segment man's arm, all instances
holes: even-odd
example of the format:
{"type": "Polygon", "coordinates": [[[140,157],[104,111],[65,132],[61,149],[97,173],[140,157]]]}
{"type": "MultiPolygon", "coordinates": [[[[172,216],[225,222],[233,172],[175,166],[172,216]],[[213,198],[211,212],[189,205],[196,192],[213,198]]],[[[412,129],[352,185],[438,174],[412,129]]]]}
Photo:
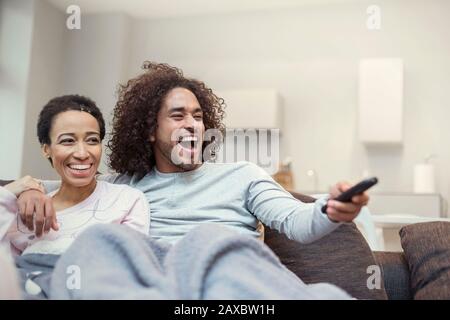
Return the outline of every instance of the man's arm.
{"type": "MultiPolygon", "coordinates": [[[[58,180],[42,180],[42,184],[45,190],[45,193],[50,193],[60,188],[61,182],[58,180]]],[[[119,181],[123,180],[123,179],[120,175],[116,174],[98,174],[96,177],[97,180],[103,181],[111,183],[120,183],[119,181]]]]}
{"type": "Polygon", "coordinates": [[[319,198],[313,203],[303,203],[293,197],[268,176],[264,176],[254,180],[249,186],[247,202],[247,208],[251,212],[264,224],[285,234],[290,239],[303,243],[309,243],[319,239],[337,228],[340,223],[335,223],[328,219],[328,217],[320,212],[321,207],[327,202],[327,198],[319,198]]]}
{"type": "Polygon", "coordinates": [[[114,174],[100,174],[96,176],[97,180],[99,180],[115,184],[123,184],[130,185],[133,177],[125,174],[112,173],[114,174]]]}
{"type": "MultiPolygon", "coordinates": [[[[367,194],[363,196],[354,203],[342,203],[332,200],[328,200],[328,197],[320,198],[314,203],[303,203],[296,199],[273,180],[270,176],[257,166],[250,166],[249,171],[251,182],[249,186],[246,200],[248,210],[254,214],[258,219],[268,226],[286,234],[288,238],[304,243],[309,243],[319,239],[334,230],[340,225],[339,222],[350,222],[356,217],[362,207],[368,200],[367,194]],[[321,209],[324,204],[328,204],[327,214],[322,214],[321,209]]],[[[338,184],[332,191],[331,198],[333,198],[342,191],[346,190],[349,186],[345,184],[338,184]]]]}

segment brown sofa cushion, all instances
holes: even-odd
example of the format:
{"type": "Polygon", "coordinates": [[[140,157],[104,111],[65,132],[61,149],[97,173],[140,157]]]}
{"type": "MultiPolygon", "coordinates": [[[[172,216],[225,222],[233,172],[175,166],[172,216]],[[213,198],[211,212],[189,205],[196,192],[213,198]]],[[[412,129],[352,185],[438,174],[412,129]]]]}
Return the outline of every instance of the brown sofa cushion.
{"type": "Polygon", "coordinates": [[[429,222],[427,223],[419,223],[406,226],[400,230],[401,243],[407,260],[409,265],[412,291],[415,299],[450,299],[450,222],[429,222]]]}
{"type": "Polygon", "coordinates": [[[12,180],[0,180],[0,186],[3,186],[12,182],[14,181],[12,180]]]}
{"type": "Polygon", "coordinates": [[[406,258],[403,252],[374,251],[373,254],[376,262],[381,267],[384,280],[385,289],[389,300],[409,300],[413,298],[410,288],[410,273],[406,258]]]}
{"type": "Polygon", "coordinates": [[[381,285],[380,289],[369,289],[367,285],[368,278],[372,275],[367,272],[368,267],[376,265],[372,252],[362,235],[353,223],[341,225],[338,229],[326,236],[310,244],[304,245],[289,239],[275,230],[272,230],[266,227],[265,240],[266,244],[277,254],[283,264],[298,276],[306,283],[328,282],[336,285],[347,291],[352,296],[359,299],[387,299],[387,297],[382,279],[380,281],[381,285]]]}

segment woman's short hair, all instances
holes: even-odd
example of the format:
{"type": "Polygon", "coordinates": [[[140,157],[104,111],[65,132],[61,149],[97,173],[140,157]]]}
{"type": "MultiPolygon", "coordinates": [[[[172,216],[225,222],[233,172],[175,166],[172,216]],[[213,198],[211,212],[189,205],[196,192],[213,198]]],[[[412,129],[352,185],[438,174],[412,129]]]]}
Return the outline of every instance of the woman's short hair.
{"type": "Polygon", "coordinates": [[[100,137],[102,141],[105,135],[105,123],[101,112],[94,102],[89,98],[79,95],[64,95],[52,99],[44,106],[39,115],[37,126],[37,134],[40,144],[51,144],[50,133],[52,127],[53,119],[60,113],[73,110],[86,112],[93,116],[97,121],[100,129],[100,137]]]}

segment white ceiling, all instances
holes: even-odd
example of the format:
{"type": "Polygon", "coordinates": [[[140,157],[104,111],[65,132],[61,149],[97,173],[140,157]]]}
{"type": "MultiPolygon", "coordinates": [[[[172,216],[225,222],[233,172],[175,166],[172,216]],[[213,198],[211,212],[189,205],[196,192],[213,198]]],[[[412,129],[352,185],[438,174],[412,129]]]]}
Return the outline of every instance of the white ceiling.
{"type": "Polygon", "coordinates": [[[47,0],[62,11],[66,11],[67,7],[74,4],[79,5],[82,13],[94,13],[121,12],[129,14],[131,16],[144,18],[154,18],[173,17],[225,13],[229,13],[251,11],[303,6],[308,5],[318,5],[360,1],[363,0],[261,0],[47,0]]]}

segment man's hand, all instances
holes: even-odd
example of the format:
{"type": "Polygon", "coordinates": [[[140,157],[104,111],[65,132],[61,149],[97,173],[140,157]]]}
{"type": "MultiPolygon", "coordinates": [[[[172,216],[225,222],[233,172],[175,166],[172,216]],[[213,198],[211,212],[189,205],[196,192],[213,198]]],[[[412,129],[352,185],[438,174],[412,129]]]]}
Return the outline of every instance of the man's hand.
{"type": "Polygon", "coordinates": [[[57,221],[56,215],[51,197],[47,196],[42,192],[35,190],[27,190],[29,191],[22,192],[19,197],[17,202],[20,216],[23,222],[31,232],[34,230],[37,237],[39,237],[44,233],[48,233],[52,227],[56,232],[59,228],[57,221]]]}
{"type": "Polygon", "coordinates": [[[326,212],[330,220],[337,222],[351,222],[356,218],[360,211],[363,206],[367,205],[369,198],[368,194],[365,192],[359,195],[354,196],[351,202],[346,203],[337,201],[332,199],[336,198],[340,194],[345,191],[349,189],[352,185],[345,182],[340,182],[330,189],[330,199],[327,203],[327,208],[326,212]]]}

